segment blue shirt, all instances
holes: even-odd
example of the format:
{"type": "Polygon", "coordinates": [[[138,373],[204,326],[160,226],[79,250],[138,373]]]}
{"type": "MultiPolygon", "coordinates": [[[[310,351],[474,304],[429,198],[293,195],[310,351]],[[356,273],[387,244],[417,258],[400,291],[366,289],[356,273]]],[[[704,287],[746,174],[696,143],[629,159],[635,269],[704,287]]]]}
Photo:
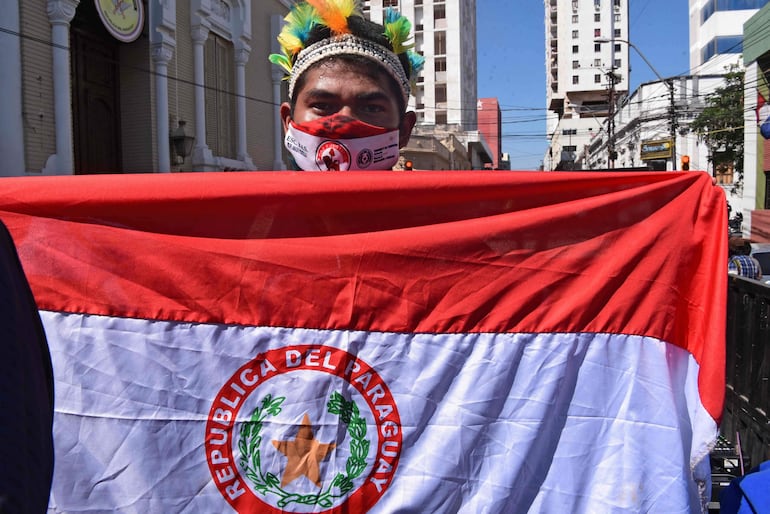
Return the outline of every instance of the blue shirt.
{"type": "Polygon", "coordinates": [[[762,274],[759,262],[754,257],[747,255],[736,255],[731,257],[728,263],[728,272],[737,275],[757,280],[761,279],[762,274]]]}

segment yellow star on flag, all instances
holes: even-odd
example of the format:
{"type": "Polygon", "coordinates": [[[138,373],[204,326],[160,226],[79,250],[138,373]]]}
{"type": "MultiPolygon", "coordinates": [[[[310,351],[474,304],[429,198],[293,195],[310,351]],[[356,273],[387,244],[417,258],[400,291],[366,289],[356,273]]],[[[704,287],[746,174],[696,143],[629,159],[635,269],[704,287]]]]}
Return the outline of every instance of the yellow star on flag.
{"type": "Polygon", "coordinates": [[[303,475],[319,487],[321,486],[320,473],[320,462],[325,459],[336,446],[336,443],[322,443],[315,439],[308,414],[305,413],[297,435],[293,440],[280,441],[276,440],[271,441],[275,448],[286,456],[288,461],[281,480],[281,486],[283,487],[303,475]]]}

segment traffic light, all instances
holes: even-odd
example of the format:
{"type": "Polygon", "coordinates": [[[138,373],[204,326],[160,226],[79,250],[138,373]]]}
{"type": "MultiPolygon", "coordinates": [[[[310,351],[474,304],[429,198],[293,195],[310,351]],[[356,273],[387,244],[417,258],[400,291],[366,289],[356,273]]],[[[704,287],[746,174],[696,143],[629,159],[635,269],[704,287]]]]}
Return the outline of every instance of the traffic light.
{"type": "Polygon", "coordinates": [[[413,164],[411,160],[407,160],[404,164],[404,169],[407,170],[413,170],[413,164]]]}
{"type": "Polygon", "coordinates": [[[683,155],[681,158],[681,170],[684,171],[688,171],[690,168],[690,157],[687,155],[683,155]]]}

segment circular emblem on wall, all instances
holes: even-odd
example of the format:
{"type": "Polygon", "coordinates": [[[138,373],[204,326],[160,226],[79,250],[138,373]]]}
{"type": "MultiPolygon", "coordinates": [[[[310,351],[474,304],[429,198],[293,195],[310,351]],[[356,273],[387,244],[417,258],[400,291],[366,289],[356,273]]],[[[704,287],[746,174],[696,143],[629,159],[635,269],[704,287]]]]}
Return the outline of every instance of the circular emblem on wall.
{"type": "Polygon", "coordinates": [[[137,39],[143,30],[144,18],[144,11],[142,0],[94,0],[97,11],[106,29],[118,40],[127,43],[131,42],[137,39]]]}
{"type": "Polygon", "coordinates": [[[349,150],[342,144],[337,141],[331,140],[327,140],[320,144],[316,152],[316,162],[320,170],[325,171],[345,171],[350,168],[351,158],[349,150]]]}
{"type": "Polygon", "coordinates": [[[297,345],[271,350],[258,356],[238,369],[219,391],[210,410],[206,427],[205,452],[212,479],[226,501],[239,513],[366,512],[374,506],[392,482],[401,452],[402,440],[400,417],[393,397],[385,383],[374,369],[354,355],[336,348],[320,345],[297,345]]]}

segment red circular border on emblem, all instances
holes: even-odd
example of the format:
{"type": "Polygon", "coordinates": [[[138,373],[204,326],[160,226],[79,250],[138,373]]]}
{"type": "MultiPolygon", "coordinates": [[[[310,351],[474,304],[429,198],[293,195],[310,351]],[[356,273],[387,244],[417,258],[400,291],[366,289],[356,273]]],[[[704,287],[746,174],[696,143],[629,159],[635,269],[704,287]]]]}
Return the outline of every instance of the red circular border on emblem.
{"type": "Polygon", "coordinates": [[[376,503],[389,487],[398,464],[402,445],[401,423],[396,404],[388,388],[373,368],[346,351],[323,345],[295,345],[272,350],[259,355],[239,368],[219,391],[210,410],[206,427],[205,449],[207,462],[215,484],[227,502],[239,513],[252,512],[263,512],[275,514],[288,512],[267,503],[254,494],[238,471],[232,448],[232,436],[235,422],[243,402],[257,387],[276,376],[295,371],[318,371],[337,376],[347,381],[358,391],[365,400],[377,423],[378,443],[374,460],[375,464],[363,483],[344,503],[321,512],[327,513],[366,512],[376,503]],[[379,420],[375,408],[378,398],[392,406],[393,410],[384,419],[379,420]],[[381,465],[389,466],[388,478],[375,480],[376,470],[381,465]],[[257,371],[266,360],[276,371],[269,371],[263,376],[257,371]],[[289,351],[295,358],[299,352],[302,361],[296,365],[287,365],[289,351]],[[371,375],[365,386],[354,379],[367,374],[371,375]],[[397,433],[386,436],[385,430],[397,426],[397,433]]]}

